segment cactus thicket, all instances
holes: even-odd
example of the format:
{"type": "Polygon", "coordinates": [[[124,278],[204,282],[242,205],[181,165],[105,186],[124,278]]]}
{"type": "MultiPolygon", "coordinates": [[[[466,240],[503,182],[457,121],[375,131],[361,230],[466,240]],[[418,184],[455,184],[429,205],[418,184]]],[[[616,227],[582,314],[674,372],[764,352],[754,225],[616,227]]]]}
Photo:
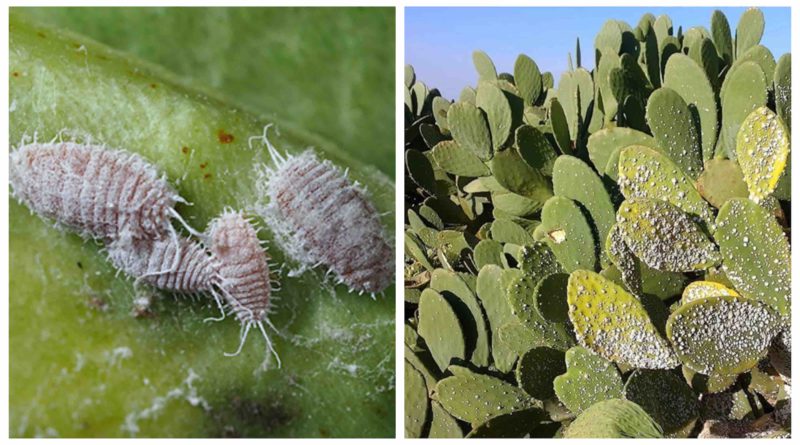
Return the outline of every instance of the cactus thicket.
{"type": "Polygon", "coordinates": [[[644,15],[636,26],[608,19],[594,39],[594,70],[585,66],[579,43],[558,83],[529,56],[521,54],[507,74],[482,51],[473,53],[478,83],[464,88],[456,100],[449,100],[417,78],[411,65],[406,67],[405,138],[405,277],[406,355],[409,380],[406,411],[408,437],[790,437],[790,171],[791,59],[788,53],[778,59],[760,42],[765,29],[763,12],[749,8],[734,29],[721,11],[714,11],[708,27],[680,28],[667,16],[644,15]],[[426,387],[428,402],[418,399],[426,387]]]}

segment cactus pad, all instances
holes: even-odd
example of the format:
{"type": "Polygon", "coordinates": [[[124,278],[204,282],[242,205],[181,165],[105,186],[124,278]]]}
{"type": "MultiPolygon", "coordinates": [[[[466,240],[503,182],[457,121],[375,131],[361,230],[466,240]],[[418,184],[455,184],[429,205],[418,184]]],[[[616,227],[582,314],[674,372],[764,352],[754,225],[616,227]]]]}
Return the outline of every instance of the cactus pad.
{"type": "Polygon", "coordinates": [[[616,221],[627,244],[639,259],[654,269],[672,272],[686,272],[703,270],[718,263],[721,258],[715,244],[706,236],[698,225],[686,214],[676,207],[667,202],[647,199],[625,200],[618,210],[616,221]]]}
{"type": "Polygon", "coordinates": [[[431,289],[425,289],[420,297],[419,308],[419,319],[418,332],[425,341],[432,355],[440,370],[444,371],[450,363],[453,358],[464,359],[466,355],[465,341],[461,325],[451,305],[437,292],[431,289]]]}
{"type": "Polygon", "coordinates": [[[638,369],[629,376],[624,388],[625,398],[637,404],[655,420],[660,426],[665,435],[671,437],[687,437],[699,416],[699,408],[696,395],[683,379],[671,371],[638,369]]]}
{"type": "Polygon", "coordinates": [[[752,112],[744,121],[738,133],[736,144],[737,159],[740,165],[750,192],[750,199],[758,203],[771,194],[775,189],[787,163],[789,152],[789,135],[782,122],[774,112],[765,107],[760,107],[752,112]]]}
{"type": "Polygon", "coordinates": [[[608,360],[636,367],[651,369],[669,369],[677,366],[678,362],[667,342],[661,337],[641,302],[616,284],[596,273],[579,269],[570,276],[568,288],[569,317],[573,324],[578,342],[608,360]]]}
{"type": "Polygon", "coordinates": [[[447,377],[438,382],[436,389],[436,398],[445,410],[455,417],[470,423],[479,424],[497,416],[539,406],[540,403],[533,399],[520,388],[493,377],[478,374],[447,377]]]}
{"type": "Polygon", "coordinates": [[[717,228],[714,237],[720,247],[725,273],[738,292],[743,296],[760,300],[775,309],[781,315],[788,316],[790,312],[791,280],[790,246],[779,224],[769,212],[753,202],[745,199],[731,199],[721,209],[717,219],[717,228]]]}
{"type": "Polygon", "coordinates": [[[572,422],[564,434],[564,438],[661,438],[663,435],[657,423],[636,403],[619,399],[613,399],[597,403],[585,411],[572,422]]]}
{"type": "Polygon", "coordinates": [[[557,377],[553,381],[554,390],[560,401],[573,413],[579,414],[597,402],[621,397],[623,392],[623,381],[617,369],[613,364],[583,347],[577,346],[568,350],[565,355],[566,367],[566,373],[557,377]]]}
{"type": "Polygon", "coordinates": [[[667,334],[677,354],[685,365],[697,372],[715,375],[734,375],[752,369],[767,353],[767,347],[778,332],[778,315],[767,306],[757,301],[740,297],[719,296],[699,299],[683,305],[671,314],[667,324],[667,334]]]}

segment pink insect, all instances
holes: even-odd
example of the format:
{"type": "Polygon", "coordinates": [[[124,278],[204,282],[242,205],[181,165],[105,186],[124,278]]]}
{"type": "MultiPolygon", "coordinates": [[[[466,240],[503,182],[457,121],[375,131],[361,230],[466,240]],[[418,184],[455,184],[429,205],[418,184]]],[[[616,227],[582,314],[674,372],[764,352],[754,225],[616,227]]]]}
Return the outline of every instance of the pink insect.
{"type": "Polygon", "coordinates": [[[277,333],[278,332],[267,316],[272,313],[272,302],[276,299],[272,292],[278,289],[271,280],[268,259],[252,223],[242,213],[228,210],[211,222],[207,230],[207,238],[214,260],[218,264],[221,281],[219,285],[231,309],[242,324],[241,342],[237,351],[229,356],[238,355],[241,351],[250,329],[254,326],[258,327],[266,341],[269,350],[275,357],[280,368],[281,362],[264,327],[265,323],[277,333]]]}
{"type": "Polygon", "coordinates": [[[170,234],[176,236],[169,218],[175,218],[194,233],[174,209],[175,202],[185,202],[154,166],[138,155],[126,151],[109,149],[102,146],[64,142],[60,143],[34,143],[22,146],[10,154],[10,179],[14,196],[34,212],[87,236],[107,240],[117,239],[124,231],[136,239],[158,239],[170,234]]]}
{"type": "Polygon", "coordinates": [[[270,144],[266,137],[267,126],[261,139],[267,144],[275,166],[266,171],[266,194],[271,198],[264,215],[284,249],[299,262],[312,267],[322,265],[337,278],[337,282],[346,284],[351,290],[374,294],[382,291],[394,281],[394,250],[385,237],[380,215],[358,183],[352,183],[347,177],[347,173],[326,160],[320,160],[310,149],[296,156],[282,154],[270,144]]]}

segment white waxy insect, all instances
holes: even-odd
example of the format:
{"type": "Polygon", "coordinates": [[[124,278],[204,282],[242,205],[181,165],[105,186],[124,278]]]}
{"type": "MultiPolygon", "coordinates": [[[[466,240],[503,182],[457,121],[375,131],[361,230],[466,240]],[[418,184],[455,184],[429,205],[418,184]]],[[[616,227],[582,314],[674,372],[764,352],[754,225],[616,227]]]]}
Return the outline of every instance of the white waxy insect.
{"type": "Polygon", "coordinates": [[[282,365],[265,330],[265,324],[277,332],[268,317],[272,310],[272,303],[275,297],[272,293],[275,289],[271,280],[268,259],[253,225],[241,212],[226,211],[210,223],[206,235],[214,261],[218,264],[221,281],[218,285],[231,309],[242,324],[241,344],[235,353],[225,355],[239,355],[251,327],[258,327],[267,342],[268,348],[276,358],[278,367],[282,365]]]}
{"type": "Polygon", "coordinates": [[[176,218],[192,232],[174,209],[175,202],[184,202],[175,190],[154,166],[136,154],[121,150],[112,150],[102,146],[64,142],[60,143],[33,143],[19,147],[10,154],[10,179],[14,196],[34,212],[87,236],[107,240],[117,239],[124,231],[136,239],[159,239],[169,234],[176,236],[169,218],[176,218]]]}
{"type": "Polygon", "coordinates": [[[322,265],[342,283],[346,284],[351,290],[373,294],[381,292],[394,281],[394,250],[385,236],[379,213],[358,183],[352,183],[347,177],[347,171],[343,171],[329,161],[319,159],[310,149],[296,156],[280,154],[267,140],[266,133],[261,138],[267,144],[275,166],[265,171],[262,185],[270,201],[261,214],[268,222],[271,230],[277,235],[276,240],[289,255],[304,265],[312,267],[322,265]]]}

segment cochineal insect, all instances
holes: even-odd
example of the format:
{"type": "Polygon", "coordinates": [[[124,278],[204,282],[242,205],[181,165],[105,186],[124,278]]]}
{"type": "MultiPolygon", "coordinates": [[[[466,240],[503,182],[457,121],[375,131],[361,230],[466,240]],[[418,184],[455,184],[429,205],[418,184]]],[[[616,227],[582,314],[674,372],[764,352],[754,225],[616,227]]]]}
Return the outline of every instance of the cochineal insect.
{"type": "Polygon", "coordinates": [[[281,154],[267,140],[266,133],[261,137],[267,145],[275,166],[264,170],[264,190],[270,200],[262,215],[268,221],[280,244],[294,259],[309,267],[323,266],[337,278],[338,283],[344,283],[353,291],[375,294],[381,292],[394,281],[394,250],[385,236],[379,213],[359,184],[351,182],[344,171],[327,160],[320,160],[313,151],[307,150],[298,155],[281,154]]]}
{"type": "Polygon", "coordinates": [[[137,154],[105,147],[71,142],[34,143],[22,146],[10,154],[10,179],[14,196],[36,214],[48,218],[83,235],[107,241],[117,239],[123,232],[136,239],[159,239],[175,232],[169,219],[175,218],[192,231],[175,210],[174,205],[183,200],[168,181],[147,161],[137,154]]]}
{"type": "Polygon", "coordinates": [[[268,317],[272,310],[272,302],[276,299],[272,292],[279,289],[273,286],[276,282],[272,280],[267,256],[258,237],[255,227],[242,213],[228,210],[224,212],[210,223],[206,235],[214,261],[218,264],[220,279],[219,286],[231,310],[242,324],[241,342],[236,353],[225,355],[238,355],[241,351],[250,329],[254,327],[258,327],[266,341],[268,348],[276,358],[279,368],[281,362],[264,327],[265,324],[277,332],[268,317]]]}

